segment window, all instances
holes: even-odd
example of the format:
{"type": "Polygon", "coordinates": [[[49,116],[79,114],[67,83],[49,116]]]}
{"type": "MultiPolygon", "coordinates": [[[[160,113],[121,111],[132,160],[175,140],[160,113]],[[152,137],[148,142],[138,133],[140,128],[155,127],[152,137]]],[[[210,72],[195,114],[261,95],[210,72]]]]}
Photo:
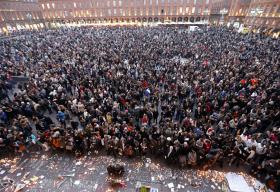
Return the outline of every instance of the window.
{"type": "Polygon", "coordinates": [[[55,8],[55,4],[53,3],[52,2],[52,7],[55,8]]]}
{"type": "Polygon", "coordinates": [[[116,7],[116,0],[113,1],[113,6],[116,7]]]}
{"type": "Polygon", "coordinates": [[[122,0],[119,1],[119,6],[122,6],[122,0]]]}
{"type": "Polygon", "coordinates": [[[242,12],[242,8],[239,9],[239,14],[243,13],[242,12]]]}
{"type": "Polygon", "coordinates": [[[73,4],[75,8],[77,7],[76,3],[74,2],[73,4]]]}
{"type": "Polygon", "coordinates": [[[179,9],[179,13],[182,14],[183,10],[183,8],[181,6],[179,9]]]}
{"type": "Polygon", "coordinates": [[[45,8],[44,4],[41,5],[43,9],[45,8]]]}
{"type": "Polygon", "coordinates": [[[171,11],[172,11],[170,6],[169,8],[168,6],[168,14],[171,15],[171,11]]]}
{"type": "Polygon", "coordinates": [[[117,13],[117,10],[115,8],[114,10],[114,15],[118,14],[117,13]]]}
{"type": "Polygon", "coordinates": [[[177,11],[177,8],[175,6],[173,9],[173,15],[175,15],[177,11]]]}
{"type": "Polygon", "coordinates": [[[158,7],[158,0],[156,0],[156,4],[158,7]]]}
{"type": "Polygon", "coordinates": [[[50,9],[50,6],[48,2],[47,4],[47,8],[50,9]]]}
{"type": "Polygon", "coordinates": [[[192,10],[192,14],[196,13],[195,12],[195,7],[193,7],[192,10]]]}
{"type": "Polygon", "coordinates": [[[207,9],[205,9],[204,12],[204,14],[208,15],[209,14],[209,10],[207,9]]]}
{"type": "MultiPolygon", "coordinates": [[[[17,20],[20,20],[20,13],[18,13],[17,16],[17,20]]],[[[0,17],[1,19],[1,15],[0,17]]]]}
{"type": "Polygon", "coordinates": [[[206,5],[210,4],[209,3],[209,0],[206,0],[206,5]]]}
{"type": "Polygon", "coordinates": [[[277,12],[278,13],[280,13],[280,7],[279,5],[277,12]]]}
{"type": "Polygon", "coordinates": [[[186,13],[190,12],[189,11],[189,7],[186,7],[186,13]]]}
{"type": "Polygon", "coordinates": [[[196,5],[196,0],[194,0],[194,5],[196,5]]]}
{"type": "Polygon", "coordinates": [[[108,9],[108,15],[111,16],[111,9],[108,9]]]}
{"type": "Polygon", "coordinates": [[[277,13],[277,6],[278,5],[274,4],[271,10],[272,13],[277,13]]]}

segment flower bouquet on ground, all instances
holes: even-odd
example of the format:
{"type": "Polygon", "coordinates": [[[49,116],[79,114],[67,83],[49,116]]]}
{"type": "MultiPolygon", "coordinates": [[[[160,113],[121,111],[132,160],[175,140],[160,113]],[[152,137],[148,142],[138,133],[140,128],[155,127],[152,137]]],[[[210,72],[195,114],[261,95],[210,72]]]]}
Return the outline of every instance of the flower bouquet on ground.
{"type": "Polygon", "coordinates": [[[124,181],[120,179],[109,177],[108,179],[107,177],[107,182],[113,187],[126,187],[126,185],[124,181]]]}

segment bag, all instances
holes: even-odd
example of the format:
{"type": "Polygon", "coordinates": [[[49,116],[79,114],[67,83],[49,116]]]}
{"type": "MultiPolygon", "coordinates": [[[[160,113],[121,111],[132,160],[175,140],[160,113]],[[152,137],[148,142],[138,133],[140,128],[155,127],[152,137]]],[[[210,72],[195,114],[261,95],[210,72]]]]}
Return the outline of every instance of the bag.
{"type": "Polygon", "coordinates": [[[19,152],[22,152],[26,150],[26,148],[24,144],[20,144],[19,147],[19,152]]]}
{"type": "Polygon", "coordinates": [[[148,192],[148,188],[147,190],[146,186],[142,186],[140,189],[140,192],[148,192]]]}
{"type": "Polygon", "coordinates": [[[101,141],[101,145],[104,146],[104,138],[102,138],[101,141]]]}
{"type": "Polygon", "coordinates": [[[73,145],[66,145],[66,150],[71,151],[73,149],[73,145]]]}
{"type": "Polygon", "coordinates": [[[59,148],[61,147],[60,139],[53,139],[52,144],[53,142],[54,147],[59,148]]]}

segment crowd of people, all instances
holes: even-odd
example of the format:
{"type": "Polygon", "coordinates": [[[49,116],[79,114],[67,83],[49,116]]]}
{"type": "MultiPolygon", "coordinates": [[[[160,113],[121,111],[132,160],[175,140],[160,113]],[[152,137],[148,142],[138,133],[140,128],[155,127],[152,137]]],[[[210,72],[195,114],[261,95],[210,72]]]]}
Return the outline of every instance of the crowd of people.
{"type": "Polygon", "coordinates": [[[242,164],[250,166],[251,173],[262,180],[269,181],[270,187],[279,190],[280,162],[279,137],[280,133],[279,120],[279,89],[280,41],[260,34],[240,34],[232,29],[221,27],[208,27],[198,31],[189,33],[185,28],[165,27],[135,27],[111,28],[107,27],[97,28],[81,27],[38,31],[1,42],[0,57],[0,96],[1,100],[0,117],[0,152],[7,151],[23,154],[38,146],[37,150],[55,150],[72,152],[79,156],[89,152],[95,155],[102,150],[110,155],[131,157],[151,155],[165,159],[167,163],[179,163],[181,167],[189,166],[207,169],[216,164],[222,166],[238,166],[242,164]]]}

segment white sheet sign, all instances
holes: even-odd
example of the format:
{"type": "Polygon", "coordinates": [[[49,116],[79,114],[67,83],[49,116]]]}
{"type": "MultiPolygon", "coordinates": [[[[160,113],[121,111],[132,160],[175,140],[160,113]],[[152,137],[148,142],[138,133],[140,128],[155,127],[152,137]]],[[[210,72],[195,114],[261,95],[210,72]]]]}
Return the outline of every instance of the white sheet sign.
{"type": "Polygon", "coordinates": [[[239,175],[235,173],[230,173],[232,172],[228,173],[225,176],[229,185],[230,190],[233,192],[255,192],[255,190],[251,187],[248,185],[243,176],[239,175]]]}

